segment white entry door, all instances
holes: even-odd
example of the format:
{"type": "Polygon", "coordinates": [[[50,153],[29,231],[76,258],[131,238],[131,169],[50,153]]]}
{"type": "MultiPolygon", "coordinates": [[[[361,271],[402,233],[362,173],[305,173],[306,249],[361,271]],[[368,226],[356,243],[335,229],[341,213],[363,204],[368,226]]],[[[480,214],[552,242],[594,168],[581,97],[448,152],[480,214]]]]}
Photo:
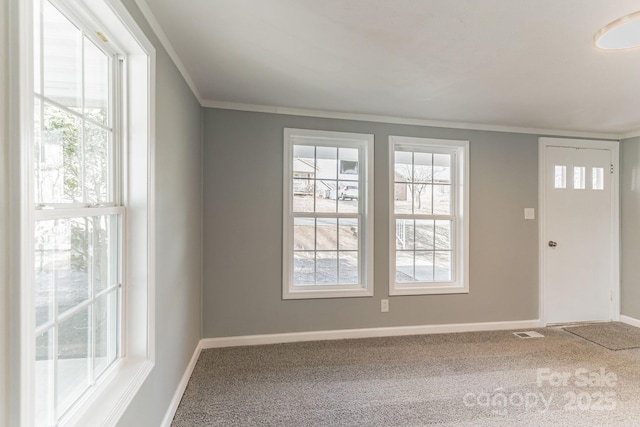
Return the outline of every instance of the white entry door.
{"type": "Polygon", "coordinates": [[[560,323],[584,321],[609,321],[612,317],[612,262],[612,192],[611,151],[604,149],[589,149],[546,146],[545,161],[544,242],[544,303],[545,319],[547,323],[560,323]]]}

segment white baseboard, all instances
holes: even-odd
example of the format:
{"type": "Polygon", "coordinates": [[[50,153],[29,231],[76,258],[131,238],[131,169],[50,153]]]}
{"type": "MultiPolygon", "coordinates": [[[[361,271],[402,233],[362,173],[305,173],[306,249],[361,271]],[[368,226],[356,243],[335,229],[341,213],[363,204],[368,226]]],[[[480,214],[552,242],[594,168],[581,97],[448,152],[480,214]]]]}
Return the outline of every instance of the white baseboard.
{"type": "Polygon", "coordinates": [[[495,322],[436,325],[428,325],[355,329],[304,332],[258,335],[212,338],[207,338],[200,341],[202,349],[242,346],[272,344],[309,341],[362,338],[398,336],[463,332],[518,329],[537,328],[546,326],[538,319],[534,320],[495,322]]]}
{"type": "Polygon", "coordinates": [[[639,327],[640,329],[640,320],[628,316],[622,315],[620,315],[620,321],[624,323],[628,324],[635,327],[639,327]]]}
{"type": "Polygon", "coordinates": [[[202,349],[202,340],[200,340],[185,371],[169,405],[169,407],[161,423],[161,427],[170,427],[176,412],[196,364],[202,349]]]}

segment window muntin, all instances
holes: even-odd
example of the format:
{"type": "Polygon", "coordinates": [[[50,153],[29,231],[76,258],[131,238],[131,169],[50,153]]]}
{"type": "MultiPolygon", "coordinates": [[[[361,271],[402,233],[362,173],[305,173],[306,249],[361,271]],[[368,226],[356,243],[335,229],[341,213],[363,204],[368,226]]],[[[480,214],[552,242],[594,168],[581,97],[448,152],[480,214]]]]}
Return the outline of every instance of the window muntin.
{"type": "Polygon", "coordinates": [[[53,425],[58,423],[121,355],[122,272],[124,211],[118,177],[121,173],[115,128],[117,109],[114,101],[119,79],[119,62],[115,54],[80,23],[68,13],[46,0],[34,0],[34,126],[33,130],[34,224],[34,252],[33,293],[35,324],[34,396],[36,425],[53,425]]]}
{"type": "Polygon", "coordinates": [[[307,298],[372,295],[372,282],[371,248],[372,242],[372,149],[373,137],[368,135],[285,129],[284,239],[283,246],[284,269],[283,298],[307,298]]]}
{"type": "Polygon", "coordinates": [[[448,141],[398,137],[390,137],[390,291],[390,295],[464,292],[468,291],[467,272],[468,208],[467,157],[468,143],[463,141],[448,141]]]}

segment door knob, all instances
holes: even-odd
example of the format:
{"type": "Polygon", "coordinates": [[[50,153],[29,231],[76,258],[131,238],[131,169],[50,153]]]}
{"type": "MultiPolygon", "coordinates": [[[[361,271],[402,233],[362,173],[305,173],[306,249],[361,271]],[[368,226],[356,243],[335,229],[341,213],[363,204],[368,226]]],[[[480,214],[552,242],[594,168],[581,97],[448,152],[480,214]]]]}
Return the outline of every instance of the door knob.
{"type": "Polygon", "coordinates": [[[557,246],[557,242],[551,241],[551,239],[548,243],[548,246],[554,248],[557,246]]]}

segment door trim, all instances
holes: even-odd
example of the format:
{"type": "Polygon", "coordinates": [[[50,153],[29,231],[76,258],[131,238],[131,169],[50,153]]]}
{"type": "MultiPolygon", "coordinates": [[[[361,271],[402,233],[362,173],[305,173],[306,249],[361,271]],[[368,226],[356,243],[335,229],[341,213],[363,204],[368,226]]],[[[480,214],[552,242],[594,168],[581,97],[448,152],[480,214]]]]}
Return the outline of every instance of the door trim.
{"type": "Polygon", "coordinates": [[[611,183],[611,232],[612,240],[610,260],[612,268],[609,286],[611,292],[610,317],[612,321],[620,321],[620,205],[619,178],[620,174],[619,149],[619,141],[615,140],[606,141],[600,140],[587,140],[540,137],[538,147],[538,226],[539,236],[538,240],[539,252],[539,318],[542,324],[546,325],[545,306],[545,275],[546,271],[545,260],[545,254],[547,237],[545,233],[546,220],[545,215],[546,183],[546,147],[567,147],[591,149],[598,149],[610,151],[613,168],[611,183]]]}

